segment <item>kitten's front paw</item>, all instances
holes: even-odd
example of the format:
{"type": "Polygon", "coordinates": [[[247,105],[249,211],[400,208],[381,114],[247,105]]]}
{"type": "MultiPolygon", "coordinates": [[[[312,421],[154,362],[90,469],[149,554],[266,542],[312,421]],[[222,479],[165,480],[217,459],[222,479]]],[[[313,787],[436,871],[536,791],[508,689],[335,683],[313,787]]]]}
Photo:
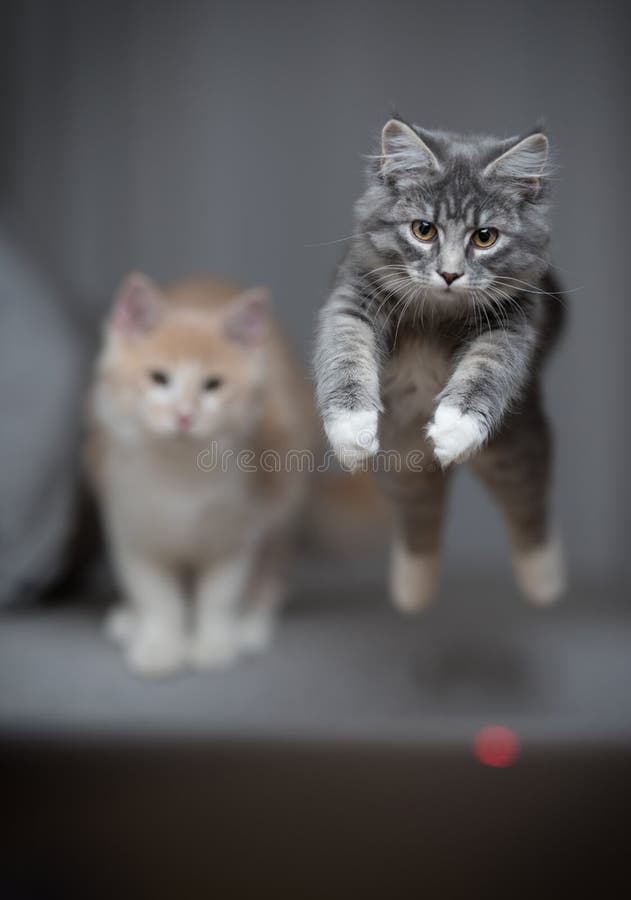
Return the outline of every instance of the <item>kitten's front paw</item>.
{"type": "Polygon", "coordinates": [[[354,410],[352,411],[338,411],[328,416],[324,424],[325,430],[330,443],[342,466],[347,469],[352,470],[359,466],[363,461],[376,453],[379,448],[378,435],[378,410],[354,410]]]}
{"type": "Polygon", "coordinates": [[[112,607],[106,614],[103,625],[104,631],[107,638],[120,647],[126,647],[132,639],[137,625],[137,618],[131,606],[122,604],[112,607]]]}
{"type": "Polygon", "coordinates": [[[238,635],[234,625],[225,623],[196,634],[192,640],[189,651],[189,660],[194,667],[201,669],[223,669],[228,667],[236,660],[239,648],[238,635]]]}
{"type": "Polygon", "coordinates": [[[274,632],[274,616],[268,611],[255,611],[244,615],[238,623],[238,637],[240,649],[247,653],[260,653],[267,649],[271,644],[274,632]]]}
{"type": "Polygon", "coordinates": [[[434,446],[434,453],[440,464],[444,468],[455,462],[461,462],[482,446],[488,435],[486,428],[478,416],[468,413],[463,413],[455,406],[442,402],[437,408],[432,422],[427,429],[427,434],[434,446]]]}
{"type": "Polygon", "coordinates": [[[181,668],[185,661],[185,647],[181,635],[172,632],[166,628],[162,629],[139,627],[129,641],[127,646],[126,657],[129,668],[139,675],[149,677],[157,677],[169,675],[181,668]]]}

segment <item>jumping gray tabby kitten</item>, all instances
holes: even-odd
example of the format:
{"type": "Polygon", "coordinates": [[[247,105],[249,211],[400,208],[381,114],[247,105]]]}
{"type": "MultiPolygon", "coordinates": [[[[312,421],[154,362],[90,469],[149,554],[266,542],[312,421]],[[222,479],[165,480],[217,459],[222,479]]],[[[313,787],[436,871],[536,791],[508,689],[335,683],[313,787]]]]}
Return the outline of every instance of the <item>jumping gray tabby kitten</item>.
{"type": "Polygon", "coordinates": [[[409,612],[426,605],[437,587],[441,523],[451,464],[467,459],[500,504],[510,529],[516,578],[523,592],[536,603],[550,603],[564,591],[565,579],[562,553],[549,524],[550,436],[541,406],[540,373],[542,362],[561,326],[562,306],[549,271],[548,141],[541,132],[507,140],[462,137],[423,130],[392,118],[383,129],[381,153],[370,168],[368,188],[357,204],[355,233],[331,295],[320,315],[316,355],[317,396],[327,436],[345,467],[355,468],[381,448],[379,470],[397,515],[390,584],[395,604],[409,612]],[[406,465],[410,451],[423,451],[423,467],[406,465]],[[395,465],[392,450],[403,464],[395,465]]]}

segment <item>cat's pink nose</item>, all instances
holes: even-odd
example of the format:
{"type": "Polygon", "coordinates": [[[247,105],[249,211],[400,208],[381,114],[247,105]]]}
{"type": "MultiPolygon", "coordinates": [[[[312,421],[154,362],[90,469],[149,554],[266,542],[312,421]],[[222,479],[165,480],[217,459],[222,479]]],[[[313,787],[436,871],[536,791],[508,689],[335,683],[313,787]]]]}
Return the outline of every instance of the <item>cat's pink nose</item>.
{"type": "Polygon", "coordinates": [[[178,412],[176,418],[179,429],[186,430],[191,427],[193,417],[191,413],[178,412]]]}

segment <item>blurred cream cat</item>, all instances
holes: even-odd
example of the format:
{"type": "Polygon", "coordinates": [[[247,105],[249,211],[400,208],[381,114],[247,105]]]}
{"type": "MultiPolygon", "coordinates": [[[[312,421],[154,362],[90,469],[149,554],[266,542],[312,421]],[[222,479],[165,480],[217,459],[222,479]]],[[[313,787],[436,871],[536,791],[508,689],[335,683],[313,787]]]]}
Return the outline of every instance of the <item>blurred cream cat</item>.
{"type": "Polygon", "coordinates": [[[127,602],[109,613],[107,631],[122,647],[130,668],[143,675],[165,675],[187,664],[202,668],[226,666],[242,651],[261,649],[270,640],[275,612],[284,592],[283,570],[288,554],[292,528],[308,494],[309,471],[264,471],[258,465],[237,466],[234,454],[251,449],[254,460],[266,449],[282,455],[292,448],[313,448],[315,431],[313,405],[307,379],[293,358],[272,317],[267,294],[262,288],[241,292],[234,285],[208,280],[187,281],[162,290],[141,274],[131,274],[121,285],[107,327],[90,398],[86,463],[98,498],[113,563],[127,602]],[[198,455],[212,444],[216,456],[232,460],[228,466],[200,467],[198,455]]]}

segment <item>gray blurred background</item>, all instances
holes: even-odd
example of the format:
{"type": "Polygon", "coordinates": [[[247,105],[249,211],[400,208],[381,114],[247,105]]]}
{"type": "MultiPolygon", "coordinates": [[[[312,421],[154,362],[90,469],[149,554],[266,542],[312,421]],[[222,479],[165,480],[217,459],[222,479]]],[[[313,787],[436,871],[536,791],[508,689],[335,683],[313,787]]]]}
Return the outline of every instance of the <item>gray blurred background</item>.
{"type": "Polygon", "coordinates": [[[558,896],[602,896],[605,882],[627,858],[631,803],[631,610],[627,600],[629,505],[626,459],[629,316],[627,299],[630,15],[624,2],[513,0],[482,3],[420,0],[295,2],[168,0],[0,0],[0,411],[0,604],[20,603],[0,616],[0,792],[7,810],[0,825],[0,897],[150,897],[240,896],[410,898],[423,889],[428,897],[540,897],[543,884],[565,885],[558,896]],[[315,562],[288,607],[272,651],[224,673],[193,674],[155,685],[135,681],[101,633],[98,590],[58,591],[57,603],[25,604],[58,574],[75,507],[81,400],[99,323],[124,272],[140,268],[160,281],[206,272],[272,287],[280,317],[306,361],[310,359],[314,320],[348,236],[365,162],[393,108],[422,126],[509,136],[545,118],[557,158],[554,257],[570,309],[570,328],[547,374],[548,404],[558,438],[557,513],[569,547],[573,588],[567,603],[547,612],[522,604],[510,579],[506,536],[491,503],[464,470],[457,475],[447,536],[446,583],[439,605],[417,620],[400,617],[385,600],[383,560],[355,561],[354,569],[315,562]],[[501,772],[478,764],[471,746],[480,727],[507,724],[522,740],[519,764],[501,772]]]}
{"type": "MultiPolygon", "coordinates": [[[[206,271],[272,287],[281,318],[307,361],[310,357],[314,318],[351,228],[352,206],[363,185],[364,154],[371,152],[382,124],[393,109],[423,126],[507,136],[524,130],[544,116],[557,156],[554,258],[566,290],[572,325],[548,375],[549,407],[558,433],[558,515],[566,535],[575,578],[618,581],[628,567],[626,536],[629,525],[626,464],[628,189],[629,118],[627,114],[629,24],[624,2],[546,2],[527,0],[485,4],[399,0],[395,2],[206,2],[24,0],[3,3],[4,122],[1,157],[3,197],[56,268],[76,289],[75,299],[92,318],[101,316],[119,279],[129,269],[142,269],[160,281],[206,271]]],[[[451,571],[507,571],[506,541],[497,516],[480,490],[463,472],[453,496],[448,537],[448,565],[451,571]]]]}

